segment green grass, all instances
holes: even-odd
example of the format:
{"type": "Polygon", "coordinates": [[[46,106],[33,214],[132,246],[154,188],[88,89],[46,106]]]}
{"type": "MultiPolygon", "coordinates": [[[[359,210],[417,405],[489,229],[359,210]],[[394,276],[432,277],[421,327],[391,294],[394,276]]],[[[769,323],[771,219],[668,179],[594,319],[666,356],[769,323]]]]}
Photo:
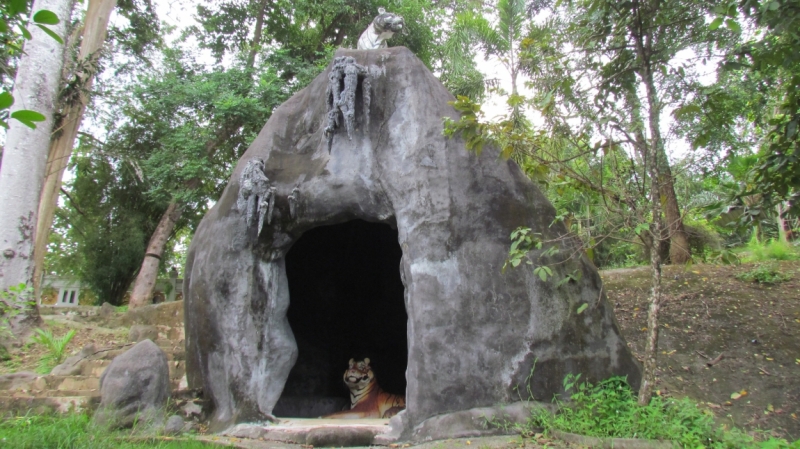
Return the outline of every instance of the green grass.
{"type": "Polygon", "coordinates": [[[785,242],[773,240],[766,243],[759,243],[752,239],[744,250],[749,254],[745,257],[745,261],[751,261],[756,262],[760,261],[781,260],[795,260],[800,258],[800,252],[790,244],[785,242]]]}
{"type": "Polygon", "coordinates": [[[544,429],[548,431],[555,430],[597,437],[632,438],[675,441],[685,448],[734,449],[745,448],[778,449],[800,449],[800,441],[791,444],[783,440],[773,439],[758,443],[751,437],[735,429],[727,431],[715,425],[713,413],[702,409],[688,399],[666,399],[655,396],[648,406],[638,406],[636,396],[624,378],[616,377],[601,382],[596,385],[579,381],[579,376],[568,375],[564,382],[565,390],[571,394],[571,402],[554,401],[559,409],[555,415],[541,409],[534,411],[529,426],[544,429]]]}
{"type": "Polygon", "coordinates": [[[206,449],[217,447],[198,441],[166,441],[154,439],[147,441],[126,441],[125,437],[130,434],[125,432],[107,432],[91,426],[90,417],[86,414],[71,413],[63,415],[29,415],[3,419],[0,423],[0,447],[19,449],[142,449],[146,448],[165,449],[206,449]]]}

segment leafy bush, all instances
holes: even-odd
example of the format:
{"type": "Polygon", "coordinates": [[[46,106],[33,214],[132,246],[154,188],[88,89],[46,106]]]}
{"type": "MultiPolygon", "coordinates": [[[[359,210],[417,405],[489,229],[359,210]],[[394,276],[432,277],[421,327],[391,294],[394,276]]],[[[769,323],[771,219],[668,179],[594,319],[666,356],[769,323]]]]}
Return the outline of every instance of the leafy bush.
{"type": "Polygon", "coordinates": [[[120,432],[114,433],[104,432],[97,428],[91,426],[90,417],[86,414],[71,413],[64,415],[29,415],[10,418],[0,421],[0,447],[19,449],[142,449],[146,448],[165,449],[204,449],[219,446],[213,446],[197,441],[167,441],[156,439],[129,441],[125,440],[126,434],[120,432]]]}
{"type": "Polygon", "coordinates": [[[752,282],[766,284],[770,284],[784,282],[791,279],[791,275],[783,273],[779,270],[776,264],[772,263],[764,263],[762,264],[756,264],[753,269],[744,272],[736,275],[737,279],[747,282],[752,282]]]}
{"type": "Polygon", "coordinates": [[[22,282],[20,285],[10,287],[6,290],[0,292],[0,337],[7,337],[11,336],[10,321],[14,316],[19,314],[27,306],[32,306],[36,303],[32,301],[33,289],[22,282]]]}
{"type": "Polygon", "coordinates": [[[715,426],[712,414],[699,408],[689,400],[666,399],[655,396],[647,406],[638,405],[636,396],[624,377],[614,377],[593,385],[587,382],[579,383],[580,376],[568,375],[564,381],[565,390],[571,394],[571,402],[554,401],[558,407],[558,412],[554,415],[543,409],[534,410],[529,426],[543,428],[547,431],[556,430],[596,437],[634,438],[677,441],[684,448],[710,448],[715,449],[763,447],[800,449],[800,441],[791,445],[783,440],[772,440],[758,444],[750,437],[737,430],[725,431],[715,426]]]}
{"type": "Polygon", "coordinates": [[[772,240],[764,244],[759,243],[752,240],[746,247],[749,254],[748,261],[790,260],[795,260],[800,258],[798,251],[788,243],[780,241],[772,240]]]}
{"type": "Polygon", "coordinates": [[[63,361],[66,347],[75,335],[75,329],[69,330],[66,334],[59,338],[55,337],[49,330],[44,330],[37,328],[35,334],[32,338],[33,341],[44,346],[48,351],[39,361],[37,372],[41,374],[48,374],[57,365],[63,361]]]}

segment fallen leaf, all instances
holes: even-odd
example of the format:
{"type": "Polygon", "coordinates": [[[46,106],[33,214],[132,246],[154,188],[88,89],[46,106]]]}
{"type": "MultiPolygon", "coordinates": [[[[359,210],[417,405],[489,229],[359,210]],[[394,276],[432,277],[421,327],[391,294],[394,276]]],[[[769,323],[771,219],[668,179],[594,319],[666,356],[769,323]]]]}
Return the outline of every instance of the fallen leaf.
{"type": "Polygon", "coordinates": [[[730,395],[731,399],[736,400],[742,397],[747,395],[747,394],[746,390],[742,390],[739,392],[735,392],[730,395]]]}

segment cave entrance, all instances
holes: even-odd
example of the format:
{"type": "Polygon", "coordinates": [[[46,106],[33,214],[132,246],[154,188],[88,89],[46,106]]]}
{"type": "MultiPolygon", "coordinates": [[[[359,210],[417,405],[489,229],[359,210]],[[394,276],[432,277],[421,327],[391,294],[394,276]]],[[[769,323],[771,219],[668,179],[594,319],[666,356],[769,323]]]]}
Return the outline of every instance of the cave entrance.
{"type": "Polygon", "coordinates": [[[350,358],[358,360],[368,357],[380,388],[390,393],[405,394],[406,384],[405,374],[408,356],[407,341],[407,315],[404,302],[404,288],[400,276],[401,249],[398,243],[398,232],[387,224],[371,223],[361,220],[354,220],[342,224],[318,227],[305,232],[294,244],[285,259],[290,298],[288,319],[298,345],[298,358],[288,377],[281,397],[273,412],[278,417],[318,417],[349,407],[349,392],[342,379],[350,358]]]}

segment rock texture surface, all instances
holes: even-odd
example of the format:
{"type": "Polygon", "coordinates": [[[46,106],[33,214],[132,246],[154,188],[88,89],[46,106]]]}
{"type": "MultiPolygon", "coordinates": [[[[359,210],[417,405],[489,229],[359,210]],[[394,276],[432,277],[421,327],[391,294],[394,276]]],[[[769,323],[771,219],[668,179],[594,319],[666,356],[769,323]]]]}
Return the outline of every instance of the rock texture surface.
{"type": "Polygon", "coordinates": [[[64,362],[58,365],[51,370],[50,375],[55,376],[72,376],[81,374],[90,357],[95,354],[96,350],[94,344],[88,344],[77,354],[66,358],[64,362]]]}
{"type": "Polygon", "coordinates": [[[135,423],[159,422],[163,415],[163,409],[169,396],[169,369],[166,355],[156,344],[149,340],[144,340],[117,357],[113,361],[103,373],[100,379],[101,403],[94,417],[95,423],[117,427],[129,427],[135,423]]]}
{"type": "Polygon", "coordinates": [[[458,117],[448,102],[454,98],[408,49],[397,47],[373,51],[339,50],[335,56],[350,56],[370,72],[371,105],[368,123],[358,110],[351,141],[342,126],[334,134],[330,155],[325,137],[327,72],[278,108],[240,161],[223,195],[199,225],[189,251],[184,281],[188,380],[191,387],[202,387],[213,408],[211,430],[218,430],[239,422],[269,419],[297,356],[297,345],[286,316],[290,301],[284,256],[304,232],[316,227],[361,219],[395,227],[403,257],[399,268],[405,289],[408,346],[405,428],[406,438],[426,420],[437,415],[526,399],[548,400],[561,391],[564,375],[581,372],[588,381],[624,374],[637,387],[641,371],[617,329],[612,309],[607,305],[597,270],[581,252],[572,252],[568,238],[560,243],[562,254],[573,255],[570,260],[553,259],[554,280],[577,271],[582,278],[557,288],[553,279],[543,282],[526,267],[500,273],[510,245],[509,235],[518,226],[528,226],[548,241],[566,236],[566,229],[554,221],[555,210],[513,161],[500,161],[497,149],[485,148],[480,157],[466,151],[462,138],[446,139],[442,134],[442,117],[458,117]],[[275,190],[271,221],[260,232],[236,206],[242,171],[254,158],[263,161],[265,175],[275,190]]]}

